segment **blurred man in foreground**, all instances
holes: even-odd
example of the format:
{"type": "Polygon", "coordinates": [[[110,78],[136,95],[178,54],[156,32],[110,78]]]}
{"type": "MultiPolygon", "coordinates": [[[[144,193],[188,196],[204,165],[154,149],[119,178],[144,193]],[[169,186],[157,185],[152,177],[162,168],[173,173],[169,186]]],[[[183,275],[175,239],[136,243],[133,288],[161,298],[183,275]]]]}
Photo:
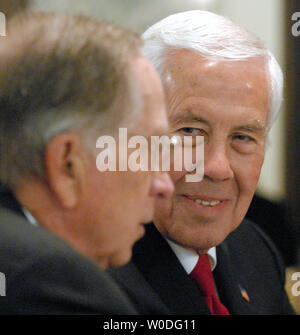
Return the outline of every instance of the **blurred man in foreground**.
{"type": "Polygon", "coordinates": [[[154,221],[147,229],[145,237],[135,245],[131,264],[120,270],[112,271],[139,305],[144,297],[152,294],[153,302],[159,297],[172,314],[288,314],[293,312],[284,289],[285,273],[281,258],[272,242],[255,224],[244,219],[256,188],[264,158],[268,133],[279,111],[282,98],[282,72],[274,57],[262,44],[258,38],[226,18],[204,11],[191,11],[172,15],[151,26],[143,35],[145,41],[144,52],[160,73],[167,97],[167,110],[171,131],[178,136],[204,136],[204,176],[202,181],[191,183],[185,181],[186,171],[172,171],[171,177],[175,185],[174,197],[167,199],[158,199],[154,221]]]}
{"type": "Polygon", "coordinates": [[[1,39],[0,50],[0,180],[9,192],[2,192],[0,200],[0,272],[5,273],[7,292],[0,302],[0,313],[9,314],[89,313],[98,314],[135,314],[136,311],[114,282],[102,269],[122,265],[129,261],[133,244],[144,234],[144,224],[153,220],[154,197],[170,197],[174,188],[168,175],[141,171],[99,171],[96,166],[96,139],[103,134],[117,137],[119,127],[126,127],[129,134],[151,135],[165,133],[168,126],[165,110],[163,93],[159,78],[154,69],[140,53],[141,40],[134,34],[107,22],[99,22],[80,16],[73,16],[37,13],[17,16],[9,22],[6,39],[1,39]]]}

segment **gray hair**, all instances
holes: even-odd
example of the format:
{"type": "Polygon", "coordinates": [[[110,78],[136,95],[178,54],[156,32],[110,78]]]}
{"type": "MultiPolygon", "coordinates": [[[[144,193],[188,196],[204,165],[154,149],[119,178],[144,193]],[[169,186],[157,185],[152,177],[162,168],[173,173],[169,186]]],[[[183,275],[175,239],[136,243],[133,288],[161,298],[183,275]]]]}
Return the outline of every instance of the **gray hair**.
{"type": "Polygon", "coordinates": [[[64,132],[73,131],[77,132],[83,140],[84,144],[91,143],[91,138],[98,131],[114,133],[123,121],[128,123],[135,113],[140,113],[140,104],[136,105],[137,89],[134,85],[130,62],[135,55],[140,54],[141,40],[138,35],[108,22],[100,22],[83,16],[63,15],[48,13],[30,13],[17,16],[9,22],[7,33],[9,37],[1,40],[0,51],[1,62],[0,73],[0,180],[7,187],[14,189],[23,178],[33,176],[46,180],[44,161],[45,149],[53,137],[64,132]]]}
{"type": "Polygon", "coordinates": [[[143,53],[152,63],[159,73],[164,84],[167,84],[167,78],[166,59],[171,54],[174,49],[187,49],[198,52],[203,56],[211,60],[232,61],[244,60],[249,58],[260,57],[264,57],[267,62],[267,67],[270,80],[270,99],[267,130],[269,130],[276,119],[278,115],[283,98],[283,75],[280,67],[273,54],[265,48],[261,40],[253,34],[226,18],[210,12],[198,10],[193,10],[171,15],[151,26],[143,33],[142,37],[144,41],[143,53]]]}

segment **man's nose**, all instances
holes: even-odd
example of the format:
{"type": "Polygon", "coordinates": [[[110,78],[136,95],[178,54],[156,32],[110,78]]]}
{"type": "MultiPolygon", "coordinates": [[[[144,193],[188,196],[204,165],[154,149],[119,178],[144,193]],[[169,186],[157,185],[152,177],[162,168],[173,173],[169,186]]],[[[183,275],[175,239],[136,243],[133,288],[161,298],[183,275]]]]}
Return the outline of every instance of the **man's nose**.
{"type": "Polygon", "coordinates": [[[173,194],[174,190],[174,185],[168,173],[164,172],[165,173],[157,173],[153,179],[151,188],[150,193],[151,196],[156,197],[170,198],[173,194]]]}
{"type": "Polygon", "coordinates": [[[214,181],[222,181],[233,178],[233,171],[232,169],[228,151],[225,145],[211,145],[205,150],[204,165],[204,176],[214,181]]]}

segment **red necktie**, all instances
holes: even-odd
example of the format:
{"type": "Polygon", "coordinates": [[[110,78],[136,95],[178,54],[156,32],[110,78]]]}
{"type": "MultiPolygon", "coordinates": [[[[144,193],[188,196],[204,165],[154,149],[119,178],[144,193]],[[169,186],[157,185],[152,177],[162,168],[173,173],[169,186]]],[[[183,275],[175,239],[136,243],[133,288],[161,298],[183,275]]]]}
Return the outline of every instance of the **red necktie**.
{"type": "Polygon", "coordinates": [[[210,311],[214,315],[230,315],[227,309],[221,302],[218,298],[215,291],[214,282],[210,265],[209,259],[207,254],[200,255],[197,263],[190,275],[193,280],[197,283],[205,296],[205,300],[210,311]]]}

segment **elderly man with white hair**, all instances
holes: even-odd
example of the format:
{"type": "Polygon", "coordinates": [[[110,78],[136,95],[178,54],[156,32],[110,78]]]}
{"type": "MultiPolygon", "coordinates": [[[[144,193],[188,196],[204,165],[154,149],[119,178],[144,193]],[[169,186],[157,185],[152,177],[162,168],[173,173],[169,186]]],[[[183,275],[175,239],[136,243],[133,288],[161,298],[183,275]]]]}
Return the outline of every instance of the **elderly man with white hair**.
{"type": "Polygon", "coordinates": [[[204,176],[200,182],[186,182],[184,177],[189,172],[172,170],[170,174],[175,186],[173,198],[157,200],[154,222],[148,228],[145,237],[137,243],[134,249],[132,262],[126,267],[114,272],[114,275],[139,305],[146,295],[168,309],[170,314],[212,314],[216,315],[241,314],[292,314],[293,310],[284,289],[285,273],[281,257],[270,239],[253,223],[244,219],[255,191],[264,159],[268,133],[279,111],[282,98],[283,77],[280,67],[271,52],[266,49],[258,38],[228,19],[210,12],[195,10],[172,15],[151,26],[144,34],[144,53],[152,62],[160,74],[165,89],[169,122],[172,133],[182,137],[188,135],[204,137],[204,176]]]}

